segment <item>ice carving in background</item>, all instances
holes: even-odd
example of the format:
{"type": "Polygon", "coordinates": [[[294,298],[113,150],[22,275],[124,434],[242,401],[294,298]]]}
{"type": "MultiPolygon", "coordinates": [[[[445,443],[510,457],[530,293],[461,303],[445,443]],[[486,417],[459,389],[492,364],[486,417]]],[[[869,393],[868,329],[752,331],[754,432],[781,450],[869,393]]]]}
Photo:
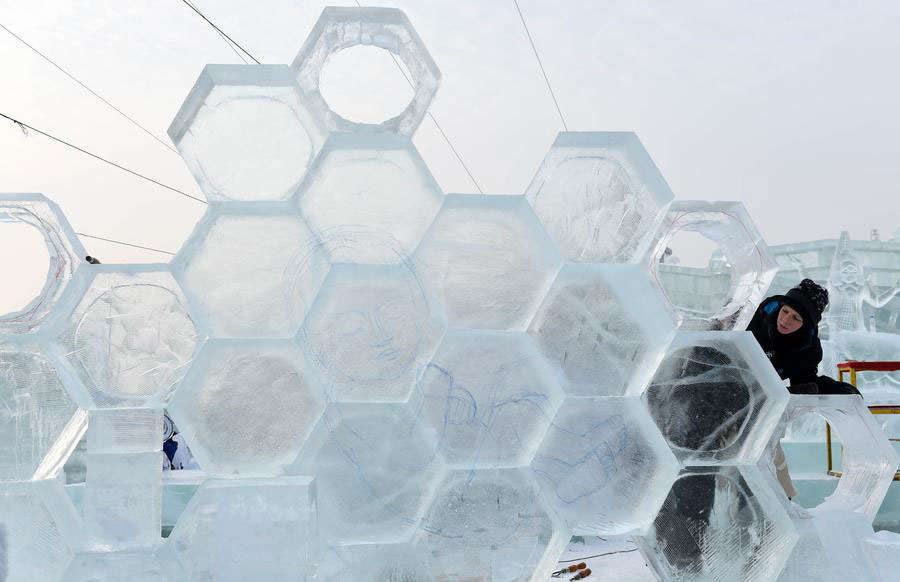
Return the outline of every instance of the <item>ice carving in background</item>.
{"type": "Polygon", "coordinates": [[[41,194],[0,194],[0,228],[5,223],[21,223],[35,227],[45,240],[50,260],[46,279],[42,289],[37,296],[19,311],[0,315],[0,335],[28,333],[37,330],[48,315],[73,277],[86,252],[59,207],[41,194]]]}
{"type": "Polygon", "coordinates": [[[647,534],[635,538],[651,568],[661,580],[696,581],[734,581],[761,582],[773,580],[779,574],[798,537],[788,516],[756,467],[745,466],[699,466],[686,468],[674,484],[647,534]]]}
{"type": "Polygon", "coordinates": [[[562,371],[565,377],[564,390],[571,396],[616,396],[641,393],[675,334],[674,316],[661,301],[644,271],[636,265],[588,265],[566,264],[561,270],[528,328],[528,333],[536,338],[543,354],[562,371]]]}
{"type": "Polygon", "coordinates": [[[721,330],[743,330],[751,319],[759,302],[763,299],[777,271],[777,264],[741,202],[715,202],[680,200],[672,203],[643,261],[654,281],[681,317],[681,326],[685,328],[721,330]],[[670,240],[680,232],[694,232],[718,245],[731,272],[730,288],[723,305],[709,312],[698,312],[676,304],[670,297],[658,272],[670,240]]]}
{"type": "Polygon", "coordinates": [[[664,179],[635,134],[630,132],[567,132],[559,134],[526,192],[526,197],[549,234],[558,245],[564,257],[570,261],[600,263],[637,262],[645,251],[673,196],[664,179]]]}
{"type": "Polygon", "coordinates": [[[317,117],[311,114],[297,92],[293,71],[286,65],[207,65],[169,128],[168,133],[209,201],[270,201],[285,200],[293,194],[324,141],[325,131],[317,117]]]}
{"type": "Polygon", "coordinates": [[[158,265],[135,266],[95,265],[83,272],[84,278],[67,298],[78,302],[65,312],[67,323],[58,340],[61,355],[75,372],[87,392],[92,407],[104,408],[138,406],[151,401],[161,404],[183,376],[193,356],[199,337],[185,297],[166,266],[158,265]]]}
{"type": "Polygon", "coordinates": [[[675,455],[686,465],[705,465],[736,462],[753,463],[760,458],[785,409],[789,394],[756,341],[749,332],[683,332],[675,339],[644,394],[645,402],[653,418],[675,455]]]}
{"type": "Polygon", "coordinates": [[[647,526],[652,520],[679,471],[679,465],[638,398],[570,398],[562,405],[530,466],[548,503],[565,521],[567,526],[576,534],[613,535],[627,532],[647,526]]]}

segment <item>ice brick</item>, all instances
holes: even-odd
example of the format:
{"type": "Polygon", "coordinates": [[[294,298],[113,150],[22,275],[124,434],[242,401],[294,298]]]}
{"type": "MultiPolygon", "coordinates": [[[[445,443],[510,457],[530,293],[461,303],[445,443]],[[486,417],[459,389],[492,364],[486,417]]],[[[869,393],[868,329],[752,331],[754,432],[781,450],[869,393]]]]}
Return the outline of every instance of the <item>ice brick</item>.
{"type": "Polygon", "coordinates": [[[299,193],[299,203],[303,216],[318,235],[335,262],[382,263],[395,263],[404,259],[416,246],[441,206],[444,196],[421,157],[409,138],[397,136],[379,136],[352,134],[333,134],[299,193]],[[356,238],[367,235],[380,241],[364,244],[354,244],[356,238]]]}
{"type": "Polygon", "coordinates": [[[531,338],[520,332],[504,332],[477,330],[452,330],[447,333],[414,392],[411,404],[419,420],[439,435],[441,453],[450,466],[457,468],[486,468],[524,466],[530,461],[563,398],[558,379],[539,353],[531,338]]]}
{"type": "Polygon", "coordinates": [[[814,516],[803,519],[795,519],[793,522],[799,534],[798,542],[778,579],[779,582],[806,582],[813,579],[825,582],[840,582],[852,580],[878,581],[878,576],[864,549],[865,541],[873,536],[873,531],[868,518],[862,513],[826,510],[814,511],[814,516]]]}
{"type": "Polygon", "coordinates": [[[317,480],[320,533],[328,544],[394,543],[406,540],[413,532],[443,470],[443,462],[437,454],[437,436],[415,421],[402,405],[374,403],[330,404],[297,459],[288,469],[289,474],[315,475],[317,480]]]}
{"type": "Polygon", "coordinates": [[[520,196],[448,195],[442,208],[415,254],[416,265],[421,270],[426,288],[435,299],[444,305],[449,326],[506,330],[523,330],[527,326],[560,267],[561,259],[553,243],[546,235],[524,198],[520,196]]]}
{"type": "Polygon", "coordinates": [[[399,265],[335,265],[327,277],[301,329],[299,340],[311,366],[319,375],[331,398],[337,401],[402,402],[407,399],[414,384],[434,352],[444,328],[443,319],[426,296],[413,266],[405,262],[399,265]]]}
{"type": "Polygon", "coordinates": [[[652,244],[644,259],[644,264],[668,301],[679,314],[682,327],[691,329],[742,330],[747,326],[777,272],[778,265],[742,203],[722,201],[717,202],[678,200],[670,205],[664,221],[657,231],[652,244]],[[661,261],[672,238],[681,232],[694,232],[716,244],[730,272],[730,287],[722,303],[707,311],[696,311],[682,305],[666,288],[664,272],[669,267],[661,261]]]}
{"type": "Polygon", "coordinates": [[[4,582],[54,582],[58,580],[73,558],[73,548],[77,542],[82,522],[60,483],[54,479],[24,483],[0,483],[0,547],[6,550],[0,563],[0,573],[4,574],[4,582]]]}
{"type": "Polygon", "coordinates": [[[290,204],[248,205],[231,204],[211,206],[173,262],[173,269],[213,337],[289,337],[295,334],[328,268],[327,255],[301,218],[295,206],[290,204]]]}
{"type": "Polygon", "coordinates": [[[558,412],[531,464],[532,470],[548,504],[555,509],[575,534],[614,535],[645,527],[652,522],[679,471],[680,466],[637,397],[620,398],[568,398],[558,412]]]}
{"type": "Polygon", "coordinates": [[[550,236],[557,243],[565,259],[577,262],[604,263],[637,262],[649,243],[673,195],[661,174],[635,134],[630,132],[565,132],[559,134],[525,194],[550,236]]]}
{"type": "Polygon", "coordinates": [[[429,555],[423,544],[403,543],[387,544],[334,545],[326,549],[319,567],[319,579],[331,582],[436,582],[429,571],[429,555]]]}
{"type": "Polygon", "coordinates": [[[326,7],[292,64],[305,100],[331,130],[346,132],[372,132],[411,135],[422,121],[439,86],[440,73],[423,43],[403,12],[394,8],[326,7]],[[414,87],[414,97],[400,114],[379,124],[356,123],[343,118],[332,110],[321,94],[319,88],[320,74],[329,57],[338,51],[359,45],[374,46],[389,51],[401,60],[409,74],[408,80],[414,87]]]}
{"type": "Polygon", "coordinates": [[[873,582],[892,582],[892,578],[896,573],[896,566],[900,560],[900,534],[886,530],[881,530],[862,540],[863,551],[868,558],[876,577],[873,582]]]}
{"type": "Polygon", "coordinates": [[[163,570],[161,562],[156,555],[153,548],[143,550],[127,551],[87,552],[76,555],[70,566],[62,577],[61,582],[171,582],[163,570]]]}
{"type": "Polygon", "coordinates": [[[721,463],[756,462],[764,451],[787,403],[789,394],[750,332],[681,332],[676,337],[643,396],[653,418],[678,459],[685,465],[709,465],[721,463]]]}
{"type": "Polygon", "coordinates": [[[131,453],[160,451],[164,440],[163,411],[158,408],[126,408],[124,409],[110,409],[91,411],[89,415],[89,429],[87,435],[87,450],[91,453],[131,453]]]}
{"type": "Polygon", "coordinates": [[[546,508],[540,497],[539,490],[527,473],[521,469],[491,470],[454,471],[443,481],[423,521],[432,574],[438,580],[483,580],[487,582],[522,582],[548,579],[571,536],[546,508]]]}
{"type": "Polygon", "coordinates": [[[324,141],[325,131],[316,118],[309,112],[300,96],[292,70],[286,65],[206,65],[169,129],[169,134],[207,198],[211,201],[270,201],[285,200],[292,195],[324,141]]]}
{"type": "Polygon", "coordinates": [[[185,382],[176,392],[168,406],[169,414],[187,440],[201,467],[213,475],[273,476],[280,473],[283,465],[293,460],[324,408],[325,395],[318,381],[305,364],[302,353],[292,340],[211,340],[203,348],[185,382]]]}
{"type": "Polygon", "coordinates": [[[76,304],[65,309],[66,323],[57,340],[59,350],[86,389],[94,408],[139,406],[152,401],[161,403],[183,376],[194,355],[195,347],[201,339],[183,293],[165,265],[92,265],[85,272],[86,285],[66,298],[76,304]]]}
{"type": "Polygon", "coordinates": [[[561,270],[528,328],[528,333],[536,338],[547,359],[561,369],[565,376],[564,388],[567,394],[575,396],[615,396],[640,393],[645,387],[675,334],[674,316],[662,303],[644,271],[638,265],[607,265],[565,264],[561,270]]]}
{"type": "Polygon", "coordinates": [[[79,240],[59,207],[41,194],[0,194],[0,223],[19,223],[29,225],[37,229],[43,236],[49,256],[49,266],[45,283],[37,296],[19,311],[0,315],[0,335],[28,333],[38,330],[51,313],[63,292],[69,284],[86,254],[79,240]]]}
{"type": "Polygon", "coordinates": [[[218,582],[244,582],[250,580],[288,580],[300,582],[315,580],[315,565],[318,561],[318,537],[316,531],[316,482],[308,477],[282,477],[277,479],[208,480],[197,491],[182,514],[161,553],[171,580],[214,580],[218,582]]]}
{"type": "Polygon", "coordinates": [[[661,580],[698,581],[732,581],[761,582],[773,580],[779,575],[797,540],[797,533],[785,511],[754,466],[719,466],[715,467],[690,467],[685,469],[673,485],[650,529],[645,535],[636,536],[635,540],[652,569],[661,580]]]}
{"type": "Polygon", "coordinates": [[[0,439],[0,482],[10,480],[25,480],[49,477],[60,468],[85,431],[84,414],[77,414],[78,409],[67,392],[57,367],[45,354],[43,349],[35,342],[9,339],[0,343],[0,439]]]}

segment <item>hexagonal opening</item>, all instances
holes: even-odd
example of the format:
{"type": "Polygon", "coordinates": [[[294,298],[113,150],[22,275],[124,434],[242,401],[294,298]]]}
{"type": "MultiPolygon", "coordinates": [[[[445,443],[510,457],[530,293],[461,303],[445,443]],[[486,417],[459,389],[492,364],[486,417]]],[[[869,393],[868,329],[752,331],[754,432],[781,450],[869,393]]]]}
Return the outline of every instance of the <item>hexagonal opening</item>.
{"type": "Polygon", "coordinates": [[[46,243],[39,230],[23,222],[0,220],[0,262],[3,266],[4,280],[10,282],[4,286],[4,291],[0,298],[0,319],[11,319],[17,314],[25,311],[29,305],[39,301],[45,284],[50,264],[50,258],[46,243]]]}
{"type": "Polygon", "coordinates": [[[332,110],[342,117],[354,123],[367,124],[378,124],[398,116],[407,108],[414,96],[409,73],[404,62],[389,51],[378,47],[357,45],[339,51],[329,57],[320,75],[319,88],[325,101],[332,110]]]}

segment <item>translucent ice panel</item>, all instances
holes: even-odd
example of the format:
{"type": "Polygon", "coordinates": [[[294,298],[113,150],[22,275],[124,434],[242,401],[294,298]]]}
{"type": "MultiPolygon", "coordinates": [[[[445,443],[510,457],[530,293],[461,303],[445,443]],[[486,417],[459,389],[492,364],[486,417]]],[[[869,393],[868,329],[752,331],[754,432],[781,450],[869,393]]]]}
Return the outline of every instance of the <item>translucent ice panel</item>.
{"type": "Polygon", "coordinates": [[[214,336],[227,337],[289,337],[295,334],[328,268],[327,260],[323,250],[293,205],[276,204],[248,207],[232,204],[227,206],[215,205],[209,209],[173,262],[173,269],[214,336]]]}
{"type": "Polygon", "coordinates": [[[39,294],[27,305],[19,311],[0,315],[0,335],[26,333],[36,330],[50,313],[85,256],[85,251],[62,212],[56,204],[39,194],[0,194],[0,229],[3,223],[15,223],[28,225],[38,229],[46,244],[49,257],[47,278],[39,294]]]}
{"type": "Polygon", "coordinates": [[[63,576],[62,582],[169,582],[169,578],[164,573],[161,562],[152,550],[138,551],[129,551],[89,552],[76,555],[70,566],[63,576]]]}
{"type": "Polygon", "coordinates": [[[293,459],[324,408],[324,393],[316,377],[305,365],[302,353],[292,340],[212,340],[205,345],[184,384],[176,392],[168,406],[169,414],[187,440],[200,466],[210,473],[218,476],[241,475],[272,476],[280,473],[283,465],[293,459]]]}
{"type": "Polygon", "coordinates": [[[0,483],[0,537],[3,541],[0,545],[5,551],[0,560],[0,574],[4,574],[4,582],[52,582],[57,581],[73,557],[72,546],[78,539],[80,520],[59,481],[52,480],[24,483],[0,483]]]}
{"type": "Polygon", "coordinates": [[[86,271],[87,286],[76,294],[77,303],[64,311],[67,318],[65,329],[58,339],[59,349],[86,388],[94,406],[99,408],[142,405],[152,399],[161,402],[181,379],[193,357],[199,339],[193,318],[188,311],[187,300],[165,265],[91,265],[86,271]]]}
{"type": "Polygon", "coordinates": [[[775,276],[778,265],[741,202],[679,201],[670,205],[664,221],[656,233],[652,244],[644,259],[644,263],[656,283],[679,314],[684,328],[724,330],[745,329],[775,276]],[[666,287],[663,270],[672,269],[662,261],[671,239],[682,232],[696,233],[716,244],[723,255],[731,274],[730,285],[724,303],[708,311],[697,311],[682,305],[666,287]]]}
{"type": "Polygon", "coordinates": [[[723,466],[719,467],[692,467],[685,470],[674,484],[647,534],[634,537],[645,558],[660,580],[729,582],[733,581],[760,582],[773,580],[778,576],[796,541],[797,534],[784,510],[753,466],[723,466]]]}
{"type": "Polygon", "coordinates": [[[83,422],[77,426],[82,416],[72,420],[77,409],[66,391],[56,367],[35,343],[11,341],[0,342],[0,443],[0,481],[31,479],[45,460],[52,465],[61,466],[83,433],[83,422]],[[72,430],[66,430],[72,422],[72,430]]]}
{"type": "Polygon", "coordinates": [[[874,582],[892,582],[892,578],[896,573],[896,566],[900,560],[900,534],[885,530],[881,530],[862,540],[863,550],[868,558],[877,578],[874,582]]]}
{"type": "Polygon", "coordinates": [[[687,465],[704,465],[740,462],[756,462],[764,451],[787,403],[789,394],[750,332],[682,332],[677,336],[643,396],[653,418],[678,459],[687,465]]]}
{"type": "Polygon", "coordinates": [[[179,111],[168,132],[204,193],[210,201],[260,201],[285,200],[292,194],[324,140],[324,130],[306,108],[300,96],[293,73],[288,65],[207,65],[179,111]]]}
{"type": "Polygon", "coordinates": [[[426,287],[432,296],[445,306],[449,326],[508,330],[523,330],[531,319],[559,268],[561,261],[555,246],[543,230],[524,198],[515,196],[449,195],[435,220],[415,254],[416,265],[421,270],[426,287]]]}
{"type": "Polygon", "coordinates": [[[332,130],[348,132],[368,132],[412,134],[421,122],[439,86],[440,73],[423,43],[402,11],[391,8],[326,7],[292,64],[305,99],[332,130]],[[320,74],[329,57],[338,51],[358,45],[375,46],[391,52],[404,63],[415,92],[412,101],[400,114],[379,124],[365,124],[352,122],[335,113],[321,95],[319,88],[320,74]]]}
{"type": "MultiPolygon", "coordinates": [[[[868,518],[860,513],[824,510],[815,512],[815,516],[802,519],[794,519],[793,523],[799,534],[798,542],[777,581],[782,582],[806,582],[810,580],[820,580],[824,582],[842,582],[848,580],[854,580],[878,582],[879,578],[868,558],[864,548],[866,541],[874,535],[868,518]]],[[[891,573],[890,581],[896,578],[896,564],[891,573]]]]}
{"type": "Polygon", "coordinates": [[[331,582],[434,582],[429,570],[429,555],[423,544],[398,543],[388,544],[335,545],[326,549],[318,569],[320,580],[331,582]]]}
{"type": "Polygon", "coordinates": [[[679,465],[638,398],[599,398],[595,399],[569,398],[560,409],[531,464],[532,469],[548,503],[556,510],[575,534],[615,535],[646,526],[652,521],[679,471],[679,465]]]}
{"type": "Polygon", "coordinates": [[[422,426],[400,405],[371,403],[363,404],[330,404],[296,461],[288,470],[289,474],[316,475],[318,487],[318,503],[321,536],[330,544],[386,543],[404,541],[411,534],[432,494],[443,465],[436,453],[437,443],[436,435],[422,426]]]}
{"type": "Polygon", "coordinates": [[[487,582],[525,582],[531,580],[547,580],[570,537],[569,532],[546,511],[537,488],[523,470],[497,470],[455,471],[443,481],[423,521],[423,528],[431,561],[431,573],[438,580],[483,580],[487,582]]]}
{"type": "Polygon", "coordinates": [[[485,468],[523,466],[529,462],[542,439],[563,397],[557,378],[538,352],[533,340],[523,333],[467,330],[452,330],[447,332],[411,399],[411,404],[420,421],[438,434],[440,441],[440,450],[449,465],[458,468],[485,468]]]}
{"type": "Polygon", "coordinates": [[[661,174],[635,134],[630,132],[566,132],[559,134],[526,192],[526,197],[548,232],[568,261],[604,263],[637,261],[646,248],[673,195],[661,174]]]}
{"type": "Polygon", "coordinates": [[[301,329],[299,340],[311,365],[315,369],[332,398],[337,401],[364,401],[401,402],[407,399],[415,381],[431,357],[443,331],[443,322],[426,296],[414,268],[408,262],[398,265],[335,265],[327,277],[301,329]]]}
{"type": "Polygon", "coordinates": [[[87,450],[92,453],[128,453],[160,451],[164,437],[162,409],[142,408],[133,409],[112,409],[91,411],[89,415],[90,421],[88,435],[87,450]]]}
{"type": "Polygon", "coordinates": [[[299,203],[303,216],[320,237],[335,262],[396,263],[412,252],[441,206],[444,196],[418,152],[408,138],[396,136],[373,136],[354,134],[332,134],[300,193],[299,203]],[[383,244],[356,245],[352,242],[362,231],[384,240],[383,244]]]}
{"type": "Polygon", "coordinates": [[[85,485],[84,520],[88,543],[91,547],[99,549],[146,545],[151,545],[159,541],[161,528],[161,486],[163,454],[159,452],[127,453],[95,453],[87,452],[87,473],[85,485]]]}
{"type": "Polygon", "coordinates": [[[316,488],[313,480],[307,477],[282,477],[275,479],[208,480],[198,490],[179,519],[161,554],[171,580],[207,580],[219,582],[243,582],[251,580],[288,580],[302,582],[315,579],[315,566],[317,562],[316,503],[316,488]]]}
{"type": "Polygon", "coordinates": [[[674,315],[664,306],[644,271],[638,265],[589,265],[565,264],[561,270],[528,328],[528,333],[537,339],[543,354],[563,371],[566,381],[564,388],[568,394],[576,396],[615,396],[640,393],[644,389],[675,333],[674,315]]]}

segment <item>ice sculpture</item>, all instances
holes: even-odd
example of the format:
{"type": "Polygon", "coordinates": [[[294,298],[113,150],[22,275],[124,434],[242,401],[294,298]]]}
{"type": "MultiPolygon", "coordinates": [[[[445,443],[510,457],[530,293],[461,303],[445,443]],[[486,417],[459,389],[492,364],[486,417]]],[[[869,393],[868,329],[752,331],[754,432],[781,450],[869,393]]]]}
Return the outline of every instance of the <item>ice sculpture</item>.
{"type": "Polygon", "coordinates": [[[676,456],[686,465],[705,465],[736,462],[753,463],[760,458],[786,406],[789,394],[750,332],[680,332],[645,392],[644,399],[654,420],[676,456]]]}
{"type": "Polygon", "coordinates": [[[648,252],[644,258],[644,263],[654,281],[668,300],[672,302],[660,278],[659,271],[667,247],[673,237],[681,231],[697,233],[718,245],[731,272],[730,288],[723,305],[709,312],[698,312],[673,304],[682,319],[681,326],[694,329],[739,330],[746,328],[773,279],[777,270],[777,264],[741,202],[715,202],[679,200],[670,205],[662,225],[656,234],[648,252]]]}
{"type": "Polygon", "coordinates": [[[635,134],[630,132],[568,132],[559,134],[526,192],[527,199],[566,259],[578,262],[604,263],[637,262],[645,251],[673,196],[664,179],[635,134]]]}
{"type": "Polygon", "coordinates": [[[566,264],[561,270],[528,328],[528,332],[536,338],[544,355],[562,370],[565,376],[564,390],[571,396],[616,396],[640,393],[645,387],[675,334],[674,316],[664,305],[642,269],[633,265],[586,265],[566,264]]]}
{"type": "Polygon", "coordinates": [[[874,582],[890,582],[900,557],[900,534],[882,530],[863,540],[863,549],[871,564],[873,570],[878,577],[874,582]]]}
{"type": "Polygon", "coordinates": [[[635,539],[652,569],[661,580],[700,581],[707,580],[761,582],[776,579],[798,537],[788,516],[756,467],[746,466],[698,466],[685,469],[674,484],[648,533],[635,539]]]}

